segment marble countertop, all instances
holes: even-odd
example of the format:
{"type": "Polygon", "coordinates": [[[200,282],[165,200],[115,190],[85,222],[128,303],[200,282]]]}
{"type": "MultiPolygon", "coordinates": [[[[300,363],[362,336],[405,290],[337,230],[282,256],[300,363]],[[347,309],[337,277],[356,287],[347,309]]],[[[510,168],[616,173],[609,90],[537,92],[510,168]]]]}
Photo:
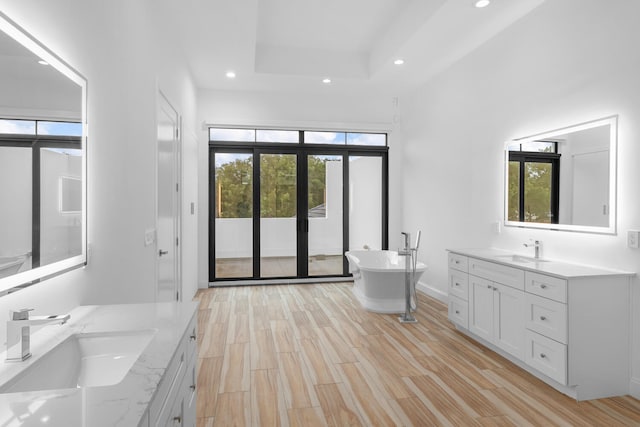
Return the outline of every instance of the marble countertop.
{"type": "Polygon", "coordinates": [[[139,331],[152,329],[156,330],[154,337],[122,381],[116,385],[30,392],[0,394],[0,426],[88,426],[92,427],[137,426],[144,415],[162,377],[177,348],[179,342],[197,311],[198,302],[135,304],[92,306],[80,306],[70,312],[71,316],[68,324],[47,326],[31,334],[32,357],[23,362],[4,363],[6,351],[0,354],[0,385],[4,383],[18,372],[36,362],[42,355],[69,336],[78,333],[139,331]]]}
{"type": "Polygon", "coordinates": [[[447,249],[449,252],[475,258],[525,270],[549,275],[565,279],[583,277],[620,276],[632,276],[637,273],[617,270],[564,262],[547,259],[536,260],[532,257],[506,250],[491,248],[471,248],[467,249],[447,249]],[[510,259],[511,254],[521,258],[521,261],[510,259]]]}

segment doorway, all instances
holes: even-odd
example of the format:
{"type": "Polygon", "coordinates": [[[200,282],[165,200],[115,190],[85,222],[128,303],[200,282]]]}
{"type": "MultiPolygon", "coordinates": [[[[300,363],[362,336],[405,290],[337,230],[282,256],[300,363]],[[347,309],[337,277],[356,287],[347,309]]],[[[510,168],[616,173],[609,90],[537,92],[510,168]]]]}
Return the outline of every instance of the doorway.
{"type": "Polygon", "coordinates": [[[247,138],[249,141],[210,141],[210,284],[217,285],[239,280],[294,279],[343,277],[349,273],[343,253],[351,247],[387,248],[386,219],[387,205],[386,178],[387,157],[386,134],[383,147],[336,147],[331,144],[304,144],[305,131],[293,131],[295,138],[290,138],[288,143],[259,141],[259,129],[252,140],[244,134],[225,132],[225,138],[247,138]]]}
{"type": "Polygon", "coordinates": [[[178,114],[160,90],[158,96],[157,119],[157,208],[156,225],[157,243],[156,266],[157,288],[156,301],[176,301],[181,299],[180,261],[180,203],[180,119],[178,114]]]}

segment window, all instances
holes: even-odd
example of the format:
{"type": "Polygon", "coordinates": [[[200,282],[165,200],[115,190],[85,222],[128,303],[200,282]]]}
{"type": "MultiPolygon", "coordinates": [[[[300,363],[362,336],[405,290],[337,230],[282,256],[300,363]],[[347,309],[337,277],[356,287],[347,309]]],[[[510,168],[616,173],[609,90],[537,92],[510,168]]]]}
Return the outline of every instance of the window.
{"type": "Polygon", "coordinates": [[[245,279],[329,277],[349,275],[343,253],[351,248],[388,248],[388,161],[387,134],[380,133],[304,130],[210,128],[210,203],[209,276],[210,282],[245,279]]]}
{"type": "Polygon", "coordinates": [[[560,154],[557,154],[557,141],[534,141],[526,144],[518,144],[509,147],[508,194],[508,220],[513,221],[557,224],[559,217],[559,176],[560,154]]]}

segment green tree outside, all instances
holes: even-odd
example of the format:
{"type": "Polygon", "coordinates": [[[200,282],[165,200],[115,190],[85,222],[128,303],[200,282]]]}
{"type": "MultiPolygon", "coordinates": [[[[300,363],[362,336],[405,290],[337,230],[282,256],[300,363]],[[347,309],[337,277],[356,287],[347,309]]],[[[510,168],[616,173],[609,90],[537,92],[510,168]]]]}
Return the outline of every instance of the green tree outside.
{"type": "MultiPolygon", "coordinates": [[[[260,184],[260,213],[262,218],[290,218],[296,216],[297,202],[297,161],[295,155],[287,154],[262,154],[260,158],[261,179],[260,184]]],[[[216,218],[251,218],[253,214],[253,205],[252,201],[253,189],[253,158],[249,156],[219,165],[215,170],[216,196],[216,218]]],[[[308,156],[308,163],[309,209],[325,203],[326,181],[326,162],[331,161],[331,157],[321,156],[308,156]]]]}

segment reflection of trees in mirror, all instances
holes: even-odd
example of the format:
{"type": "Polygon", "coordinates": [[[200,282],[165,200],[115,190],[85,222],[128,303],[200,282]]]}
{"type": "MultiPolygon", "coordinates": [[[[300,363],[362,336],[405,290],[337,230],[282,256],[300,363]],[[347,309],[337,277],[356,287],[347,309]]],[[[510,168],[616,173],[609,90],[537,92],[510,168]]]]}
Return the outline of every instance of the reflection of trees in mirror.
{"type": "Polygon", "coordinates": [[[551,190],[552,186],[551,181],[552,172],[550,163],[537,163],[527,162],[525,165],[525,196],[524,194],[525,203],[524,222],[550,223],[552,219],[551,206],[551,190]]]}
{"type": "Polygon", "coordinates": [[[520,160],[520,161],[509,161],[508,192],[508,219],[512,221],[543,223],[554,223],[554,217],[558,218],[553,212],[554,185],[553,174],[553,163],[520,160]],[[521,170],[523,175],[521,179],[521,170]]]}
{"type": "MultiPolygon", "coordinates": [[[[260,209],[262,218],[287,218],[296,216],[297,202],[296,172],[297,164],[296,155],[261,154],[260,209]]],[[[215,179],[216,183],[216,218],[251,218],[253,214],[253,188],[252,184],[253,166],[252,158],[249,157],[228,162],[216,167],[215,179]]],[[[320,156],[308,156],[308,205],[310,209],[325,203],[326,183],[326,162],[331,160],[320,156]]]]}

